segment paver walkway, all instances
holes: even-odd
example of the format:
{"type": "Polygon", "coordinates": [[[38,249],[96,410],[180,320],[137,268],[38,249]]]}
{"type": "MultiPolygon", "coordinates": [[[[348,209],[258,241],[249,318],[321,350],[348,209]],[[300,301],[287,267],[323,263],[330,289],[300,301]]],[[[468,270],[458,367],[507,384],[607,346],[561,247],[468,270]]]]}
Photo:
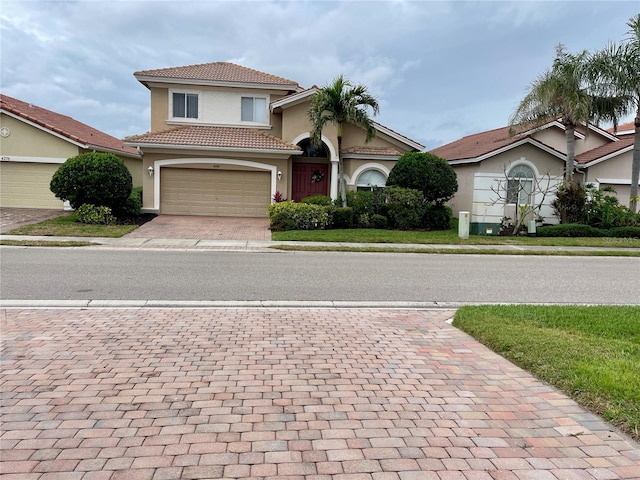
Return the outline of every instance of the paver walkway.
{"type": "Polygon", "coordinates": [[[639,478],[640,474],[640,446],[623,436],[555,390],[544,385],[445,322],[453,311],[338,309],[8,309],[0,312],[2,323],[2,367],[0,385],[2,396],[1,468],[3,480],[187,479],[386,480],[547,480],[639,478]]]}

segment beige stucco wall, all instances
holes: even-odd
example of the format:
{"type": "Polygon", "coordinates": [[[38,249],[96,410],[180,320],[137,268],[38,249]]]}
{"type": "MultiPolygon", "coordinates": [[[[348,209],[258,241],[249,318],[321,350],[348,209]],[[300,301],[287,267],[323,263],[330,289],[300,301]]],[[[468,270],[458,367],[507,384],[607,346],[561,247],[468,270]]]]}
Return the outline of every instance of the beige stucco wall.
{"type": "MultiPolygon", "coordinates": [[[[629,205],[630,188],[631,168],[633,151],[629,151],[608,159],[592,166],[586,169],[586,174],[584,180],[587,183],[592,183],[598,187],[611,186],[616,189],[616,195],[621,205],[629,205]]],[[[577,179],[581,180],[580,175],[577,179]]]]}
{"type": "Polygon", "coordinates": [[[458,185],[458,189],[455,195],[447,204],[452,208],[454,217],[458,217],[460,211],[472,211],[473,196],[474,176],[478,168],[478,164],[465,164],[463,165],[453,165],[452,167],[456,173],[458,185]]]}
{"type": "Polygon", "coordinates": [[[564,160],[554,156],[529,144],[525,144],[518,147],[494,156],[482,161],[478,167],[478,172],[483,173],[494,173],[503,174],[510,169],[513,164],[523,161],[529,162],[535,165],[539,174],[544,174],[548,173],[552,176],[562,175],[564,167],[564,160]]]}
{"type": "Polygon", "coordinates": [[[2,114],[0,121],[1,126],[9,128],[11,132],[9,136],[0,140],[0,154],[4,157],[24,157],[65,159],[78,155],[80,151],[78,146],[71,144],[68,140],[57,137],[47,132],[9,116],[2,114]]]}
{"type": "MultiPolygon", "coordinates": [[[[537,140],[561,152],[566,153],[566,138],[565,131],[558,127],[552,127],[534,133],[532,136],[537,140]]],[[[586,134],[585,139],[575,138],[575,154],[578,155],[586,151],[593,149],[610,142],[611,141],[596,132],[592,131],[586,132],[586,129],[581,129],[579,133],[586,134]]]]}
{"type": "Polygon", "coordinates": [[[162,87],[154,86],[150,87],[151,97],[151,131],[157,131],[183,124],[243,126],[271,129],[271,115],[268,110],[269,104],[276,99],[281,98],[284,92],[261,89],[215,87],[180,85],[167,85],[162,87]],[[173,92],[190,93],[195,93],[199,95],[199,117],[195,119],[171,118],[171,96],[173,92]],[[262,123],[255,122],[242,122],[241,117],[241,97],[264,98],[266,103],[266,122],[262,123]]]}

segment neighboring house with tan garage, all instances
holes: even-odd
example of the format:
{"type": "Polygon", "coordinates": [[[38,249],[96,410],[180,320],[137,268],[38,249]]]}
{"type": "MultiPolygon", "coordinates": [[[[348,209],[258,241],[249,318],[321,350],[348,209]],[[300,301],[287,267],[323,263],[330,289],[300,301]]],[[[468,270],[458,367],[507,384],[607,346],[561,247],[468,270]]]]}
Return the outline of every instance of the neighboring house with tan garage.
{"type": "MultiPolygon", "coordinates": [[[[515,218],[519,204],[538,205],[544,196],[534,185],[538,184],[544,189],[553,189],[562,183],[566,158],[566,142],[564,126],[559,122],[553,121],[538,129],[511,136],[507,127],[474,134],[435,149],[430,152],[447,160],[457,173],[459,189],[450,203],[457,218],[460,211],[469,211],[471,215],[470,234],[498,234],[503,217],[515,218]]],[[[575,134],[576,166],[574,177],[580,184],[593,183],[598,186],[614,185],[621,204],[628,205],[630,184],[633,135],[616,134],[590,125],[577,129],[575,134]]],[[[546,195],[537,216],[529,220],[540,220],[544,223],[558,223],[551,206],[555,195],[546,195]]]]}
{"type": "Polygon", "coordinates": [[[338,198],[338,155],[342,153],[348,188],[352,190],[385,184],[387,176],[400,155],[408,151],[422,151],[422,145],[377,123],[375,140],[365,144],[365,132],[351,125],[343,128],[343,151],[338,153],[335,127],[329,127],[323,132],[322,145],[317,148],[309,143],[310,125],[307,112],[317,87],[305,90],[294,81],[226,62],[134,72],[134,76],[149,90],[151,106],[151,129],[149,133],[124,139],[126,144],[139,149],[143,155],[143,211],[167,214],[238,216],[257,217],[266,216],[268,207],[277,191],[286,198],[298,201],[307,196],[321,194],[338,198]]]}
{"type": "Polygon", "coordinates": [[[94,151],[112,153],[120,157],[131,172],[134,186],[140,186],[142,182],[141,157],[135,148],[127,146],[120,140],[69,117],[2,94],[0,98],[0,207],[40,208],[63,209],[63,202],[55,197],[49,188],[51,178],[60,165],[70,158],[86,152],[94,151]]]}

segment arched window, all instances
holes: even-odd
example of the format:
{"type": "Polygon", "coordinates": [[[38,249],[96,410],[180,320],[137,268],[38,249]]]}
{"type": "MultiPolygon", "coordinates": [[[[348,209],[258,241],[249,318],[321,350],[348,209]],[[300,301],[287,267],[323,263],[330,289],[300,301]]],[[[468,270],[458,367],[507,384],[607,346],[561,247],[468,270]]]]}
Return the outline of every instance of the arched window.
{"type": "Polygon", "coordinates": [[[510,204],[526,205],[530,204],[532,199],[534,173],[532,168],[523,164],[518,164],[511,169],[507,176],[507,203],[510,204]]]}
{"type": "Polygon", "coordinates": [[[386,179],[385,175],[381,172],[377,170],[367,170],[358,176],[356,186],[357,184],[357,190],[370,190],[374,187],[384,187],[386,184],[386,179]]]}
{"type": "Polygon", "coordinates": [[[302,157],[317,158],[329,158],[329,153],[327,147],[323,142],[320,146],[314,146],[308,137],[297,144],[303,151],[302,157]]]}

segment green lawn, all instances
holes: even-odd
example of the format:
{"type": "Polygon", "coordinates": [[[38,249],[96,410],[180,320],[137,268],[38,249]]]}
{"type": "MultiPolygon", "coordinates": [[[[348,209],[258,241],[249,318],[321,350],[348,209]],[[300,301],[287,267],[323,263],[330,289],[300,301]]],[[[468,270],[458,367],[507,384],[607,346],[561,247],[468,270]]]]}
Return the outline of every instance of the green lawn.
{"type": "Polygon", "coordinates": [[[45,236],[80,237],[121,237],[137,228],[138,224],[116,225],[92,225],[75,222],[75,218],[74,213],[43,221],[39,223],[20,227],[6,233],[12,235],[45,236]]]}
{"type": "Polygon", "coordinates": [[[458,237],[457,228],[444,231],[402,231],[375,229],[336,229],[334,230],[324,230],[272,232],[272,240],[281,241],[301,241],[367,243],[392,243],[425,244],[485,245],[524,245],[567,246],[610,247],[612,248],[623,247],[640,248],[640,239],[622,238],[577,238],[555,237],[516,237],[472,235],[467,240],[463,240],[458,237]]]}
{"type": "Polygon", "coordinates": [[[589,410],[602,416],[611,423],[638,440],[640,435],[640,307],[626,306],[526,306],[472,306],[460,308],[456,313],[453,324],[471,335],[496,352],[542,380],[556,387],[589,410]]]}

